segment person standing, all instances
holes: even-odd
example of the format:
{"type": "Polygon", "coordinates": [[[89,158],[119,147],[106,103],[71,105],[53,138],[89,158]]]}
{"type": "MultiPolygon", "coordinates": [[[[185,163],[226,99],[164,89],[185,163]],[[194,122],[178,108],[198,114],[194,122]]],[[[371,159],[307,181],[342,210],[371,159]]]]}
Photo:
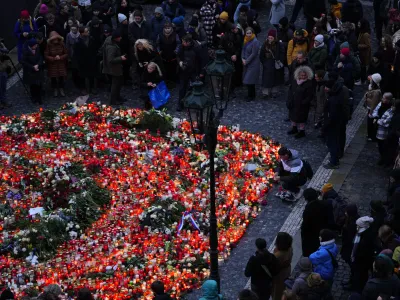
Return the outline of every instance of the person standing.
{"type": "Polygon", "coordinates": [[[177,111],[183,111],[183,100],[190,86],[190,83],[196,81],[198,77],[204,77],[204,69],[205,63],[202,58],[201,51],[201,47],[196,45],[193,40],[191,35],[189,33],[183,37],[182,42],[182,46],[177,56],[179,68],[179,96],[178,100],[177,111]]]}
{"type": "Polygon", "coordinates": [[[389,130],[389,126],[395,110],[395,107],[393,101],[393,95],[390,93],[384,93],[382,99],[382,101],[377,105],[372,114],[373,122],[375,124],[377,124],[377,128],[376,139],[378,143],[378,147],[380,156],[380,160],[378,161],[378,165],[383,165],[387,164],[386,141],[388,136],[389,130]]]}
{"type": "Polygon", "coordinates": [[[165,16],[172,20],[175,18],[180,16],[185,17],[186,12],[182,4],[180,4],[178,0],[166,0],[162,2],[161,6],[164,12],[165,16]]]}
{"type": "MultiPolygon", "coordinates": [[[[299,29],[294,32],[293,39],[290,40],[288,44],[287,51],[287,61],[289,68],[299,52],[301,51],[305,55],[303,56],[307,56],[308,50],[308,32],[303,29],[299,29]]],[[[293,68],[292,71],[294,72],[293,68]]]]}
{"type": "Polygon", "coordinates": [[[358,23],[363,17],[363,7],[360,1],[358,0],[347,0],[347,1],[343,3],[342,8],[341,14],[342,16],[342,20],[341,18],[342,23],[349,22],[354,24],[358,24],[358,23]]]}
{"type": "Polygon", "coordinates": [[[97,76],[98,78],[97,56],[92,53],[97,53],[98,49],[96,49],[96,42],[92,36],[90,35],[89,28],[85,27],[81,27],[79,30],[80,34],[77,44],[75,45],[74,58],[73,60],[76,61],[77,66],[80,78],[84,79],[85,84],[85,88],[83,92],[84,95],[89,94],[97,94],[97,76]]]}
{"type": "Polygon", "coordinates": [[[18,61],[20,61],[22,57],[23,46],[26,41],[29,40],[30,33],[33,32],[37,32],[38,28],[36,23],[32,18],[27,10],[22,10],[20,14],[20,17],[16,23],[14,29],[14,34],[15,36],[18,40],[17,44],[18,56],[18,61]]]}
{"type": "Polygon", "coordinates": [[[229,21],[229,17],[227,12],[223,12],[219,15],[219,19],[215,24],[213,28],[213,46],[216,50],[222,47],[221,42],[222,44],[222,38],[231,28],[231,24],[229,21]]]}
{"type": "Polygon", "coordinates": [[[151,27],[152,41],[155,42],[157,41],[157,37],[161,34],[162,34],[164,26],[167,22],[171,23],[171,21],[168,17],[164,16],[164,13],[162,8],[157,6],[154,12],[154,15],[151,20],[151,27]]]}
{"type": "Polygon", "coordinates": [[[157,50],[160,54],[165,70],[165,80],[170,84],[175,85],[177,78],[177,69],[178,65],[177,60],[177,54],[179,51],[181,46],[181,42],[178,35],[174,31],[171,23],[165,23],[164,28],[162,34],[158,36],[157,41],[157,50]]]}
{"type": "Polygon", "coordinates": [[[42,104],[42,98],[41,94],[42,90],[42,84],[44,79],[43,62],[43,58],[38,48],[37,40],[33,38],[25,43],[23,48],[21,60],[21,64],[23,69],[23,83],[30,86],[30,92],[33,103],[42,104]]]}
{"type": "Polygon", "coordinates": [[[279,23],[282,18],[285,17],[286,9],[284,0],[271,0],[271,4],[272,4],[270,13],[269,17],[269,21],[277,30],[279,27],[279,23]]]}
{"type": "Polygon", "coordinates": [[[313,48],[309,51],[308,58],[315,70],[325,70],[326,68],[326,64],[328,56],[328,53],[327,48],[324,42],[324,36],[320,34],[315,37],[314,42],[313,48]]]}
{"type": "Polygon", "coordinates": [[[325,1],[317,0],[304,0],[303,9],[304,14],[306,18],[306,28],[307,32],[311,32],[315,24],[321,16],[322,14],[326,14],[326,10],[325,1]]]}
{"type": "Polygon", "coordinates": [[[247,85],[248,94],[247,101],[251,101],[255,99],[256,95],[256,90],[255,86],[259,79],[260,63],[259,58],[259,54],[260,44],[255,35],[254,31],[251,27],[245,28],[244,44],[241,55],[243,67],[243,84],[247,85]]]}
{"type": "Polygon", "coordinates": [[[317,117],[316,122],[314,125],[314,128],[317,129],[321,127],[323,122],[324,112],[326,100],[325,83],[324,78],[326,74],[325,70],[318,70],[315,72],[316,92],[315,90],[316,100],[316,104],[315,113],[317,117]]]}
{"type": "Polygon", "coordinates": [[[325,90],[328,96],[326,106],[325,105],[323,128],[323,133],[326,138],[326,142],[330,155],[330,159],[328,163],[324,165],[324,168],[329,169],[335,169],[339,168],[340,144],[340,136],[343,122],[345,117],[342,102],[343,104],[344,92],[342,80],[338,80],[339,76],[336,72],[330,72],[328,75],[328,79],[325,83],[325,90]]]}
{"type": "Polygon", "coordinates": [[[380,83],[382,78],[380,74],[376,73],[377,74],[373,74],[369,77],[370,83],[368,89],[364,96],[365,105],[368,110],[367,126],[368,136],[368,141],[374,141],[376,137],[376,129],[373,123],[373,118],[372,116],[373,112],[379,103],[382,97],[382,95],[380,87],[380,83]]]}
{"type": "Polygon", "coordinates": [[[205,29],[207,36],[208,45],[212,47],[213,39],[213,29],[215,24],[216,6],[216,1],[214,0],[207,0],[202,6],[200,10],[200,16],[202,20],[204,29],[205,29]]]}
{"type": "Polygon", "coordinates": [[[318,250],[320,245],[319,236],[320,231],[325,228],[326,220],[326,210],[322,202],[318,200],[319,193],[314,189],[312,188],[308,188],[304,191],[303,196],[307,203],[303,212],[301,228],[301,233],[302,253],[303,257],[309,257],[313,253],[318,250]]]}
{"type": "Polygon", "coordinates": [[[360,81],[356,82],[356,85],[360,85],[364,83],[367,78],[366,73],[367,75],[367,68],[370,63],[371,57],[371,48],[370,25],[367,19],[361,19],[358,24],[358,37],[357,41],[360,61],[361,61],[361,76],[360,81]]]}
{"type": "Polygon", "coordinates": [[[278,96],[278,92],[277,87],[284,83],[284,67],[283,63],[285,59],[285,53],[283,44],[277,40],[276,35],[277,33],[275,29],[269,29],[267,39],[261,48],[260,55],[260,60],[263,67],[262,78],[262,94],[264,98],[270,97],[275,98],[278,96]],[[280,68],[277,68],[278,61],[281,63],[280,68]]]}
{"type": "Polygon", "coordinates": [[[388,12],[385,8],[387,2],[389,2],[390,1],[380,0],[373,0],[374,17],[376,37],[378,41],[380,41],[382,37],[382,32],[385,26],[385,29],[388,23],[388,12]]]}
{"type": "Polygon", "coordinates": [[[251,289],[258,295],[259,299],[269,299],[271,294],[273,278],[279,273],[279,266],[278,259],[266,249],[267,245],[266,241],[261,238],[257,238],[255,244],[257,249],[255,254],[251,256],[246,266],[245,271],[245,276],[251,278],[251,289]]]}
{"type": "Polygon", "coordinates": [[[313,82],[314,76],[313,71],[308,66],[302,66],[297,68],[294,72],[294,78],[289,89],[287,103],[287,107],[289,110],[289,117],[292,123],[292,128],[286,133],[290,135],[295,135],[296,139],[302,138],[306,136],[305,131],[305,125],[307,121],[311,102],[314,97],[314,91],[313,82]]]}
{"type": "Polygon", "coordinates": [[[123,70],[122,63],[127,60],[126,56],[121,54],[121,50],[119,46],[121,39],[121,34],[119,29],[116,29],[106,40],[104,44],[103,53],[103,73],[108,75],[112,77],[110,100],[111,105],[121,104],[122,103],[120,95],[120,91],[123,83],[123,70]]]}
{"type": "Polygon", "coordinates": [[[339,60],[337,60],[337,64],[335,61],[334,70],[334,71],[338,73],[340,77],[344,79],[344,84],[348,89],[352,90],[354,87],[354,76],[353,78],[354,71],[354,67],[353,62],[351,58],[351,52],[349,48],[342,48],[340,51],[339,60]]]}
{"type": "Polygon", "coordinates": [[[45,56],[46,64],[48,71],[48,75],[51,80],[51,84],[53,91],[53,96],[57,97],[59,93],[62,97],[65,97],[64,86],[64,81],[67,75],[67,63],[68,55],[67,50],[63,43],[64,39],[58,33],[54,31],[50,33],[49,38],[47,42],[47,47],[45,51],[45,56]]]}
{"type": "Polygon", "coordinates": [[[281,300],[285,286],[285,280],[290,277],[291,271],[291,265],[293,254],[293,250],[292,245],[293,239],[291,235],[285,232],[279,232],[276,238],[275,245],[274,254],[278,261],[279,269],[279,273],[273,278],[272,287],[272,293],[271,295],[273,300],[281,300]]]}

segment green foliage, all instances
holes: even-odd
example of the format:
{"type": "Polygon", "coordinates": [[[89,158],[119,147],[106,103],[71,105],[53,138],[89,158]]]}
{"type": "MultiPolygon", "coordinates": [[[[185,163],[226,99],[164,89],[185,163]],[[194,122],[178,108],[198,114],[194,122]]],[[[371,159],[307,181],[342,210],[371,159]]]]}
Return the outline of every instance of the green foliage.
{"type": "Polygon", "coordinates": [[[164,134],[168,132],[173,129],[172,122],[172,117],[163,110],[164,111],[154,110],[156,109],[151,109],[151,110],[143,112],[139,121],[139,124],[143,126],[141,127],[144,129],[148,129],[152,132],[158,132],[158,131],[162,134],[164,134]]]}

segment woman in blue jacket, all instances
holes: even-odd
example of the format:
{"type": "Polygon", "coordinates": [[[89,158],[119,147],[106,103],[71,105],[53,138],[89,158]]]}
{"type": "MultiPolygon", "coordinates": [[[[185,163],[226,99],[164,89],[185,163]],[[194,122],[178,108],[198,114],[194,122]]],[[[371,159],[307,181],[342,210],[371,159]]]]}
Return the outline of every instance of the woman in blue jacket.
{"type": "Polygon", "coordinates": [[[33,32],[37,32],[38,30],[36,23],[27,10],[22,10],[20,16],[20,17],[16,23],[14,29],[14,34],[18,40],[17,46],[18,52],[18,61],[20,61],[22,57],[23,47],[24,43],[30,39],[31,37],[30,33],[33,32]]]}
{"type": "Polygon", "coordinates": [[[338,254],[338,249],[335,243],[335,233],[328,229],[323,229],[320,233],[320,246],[318,250],[310,255],[309,258],[312,263],[314,272],[319,273],[324,281],[332,281],[334,276],[335,269],[334,265],[334,261],[336,261],[336,257],[338,254]]]}

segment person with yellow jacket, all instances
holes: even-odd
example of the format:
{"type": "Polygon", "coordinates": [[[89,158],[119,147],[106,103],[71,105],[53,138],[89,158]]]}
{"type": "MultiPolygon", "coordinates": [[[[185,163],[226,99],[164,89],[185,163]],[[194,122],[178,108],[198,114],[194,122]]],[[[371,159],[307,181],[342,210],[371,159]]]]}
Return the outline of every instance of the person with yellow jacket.
{"type": "Polygon", "coordinates": [[[304,29],[297,29],[293,35],[293,39],[289,41],[287,51],[287,58],[288,66],[290,67],[298,52],[301,51],[307,55],[308,49],[308,32],[304,29]]]}

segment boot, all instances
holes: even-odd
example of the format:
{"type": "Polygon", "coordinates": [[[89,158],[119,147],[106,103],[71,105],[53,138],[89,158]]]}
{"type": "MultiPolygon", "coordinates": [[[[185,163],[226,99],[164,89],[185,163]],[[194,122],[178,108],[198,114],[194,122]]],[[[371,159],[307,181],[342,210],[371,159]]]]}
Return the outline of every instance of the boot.
{"type": "Polygon", "coordinates": [[[295,136],[296,139],[298,139],[302,138],[306,136],[305,134],[305,130],[300,130],[295,136]]]}
{"type": "Polygon", "coordinates": [[[61,97],[65,97],[65,93],[63,88],[61,88],[60,87],[59,92],[61,96],[61,97]]]}
{"type": "Polygon", "coordinates": [[[58,90],[56,87],[53,92],[53,97],[58,97],[58,90]]]}
{"type": "Polygon", "coordinates": [[[298,132],[297,126],[293,126],[292,129],[287,132],[288,136],[289,135],[297,134],[298,132]]]}

